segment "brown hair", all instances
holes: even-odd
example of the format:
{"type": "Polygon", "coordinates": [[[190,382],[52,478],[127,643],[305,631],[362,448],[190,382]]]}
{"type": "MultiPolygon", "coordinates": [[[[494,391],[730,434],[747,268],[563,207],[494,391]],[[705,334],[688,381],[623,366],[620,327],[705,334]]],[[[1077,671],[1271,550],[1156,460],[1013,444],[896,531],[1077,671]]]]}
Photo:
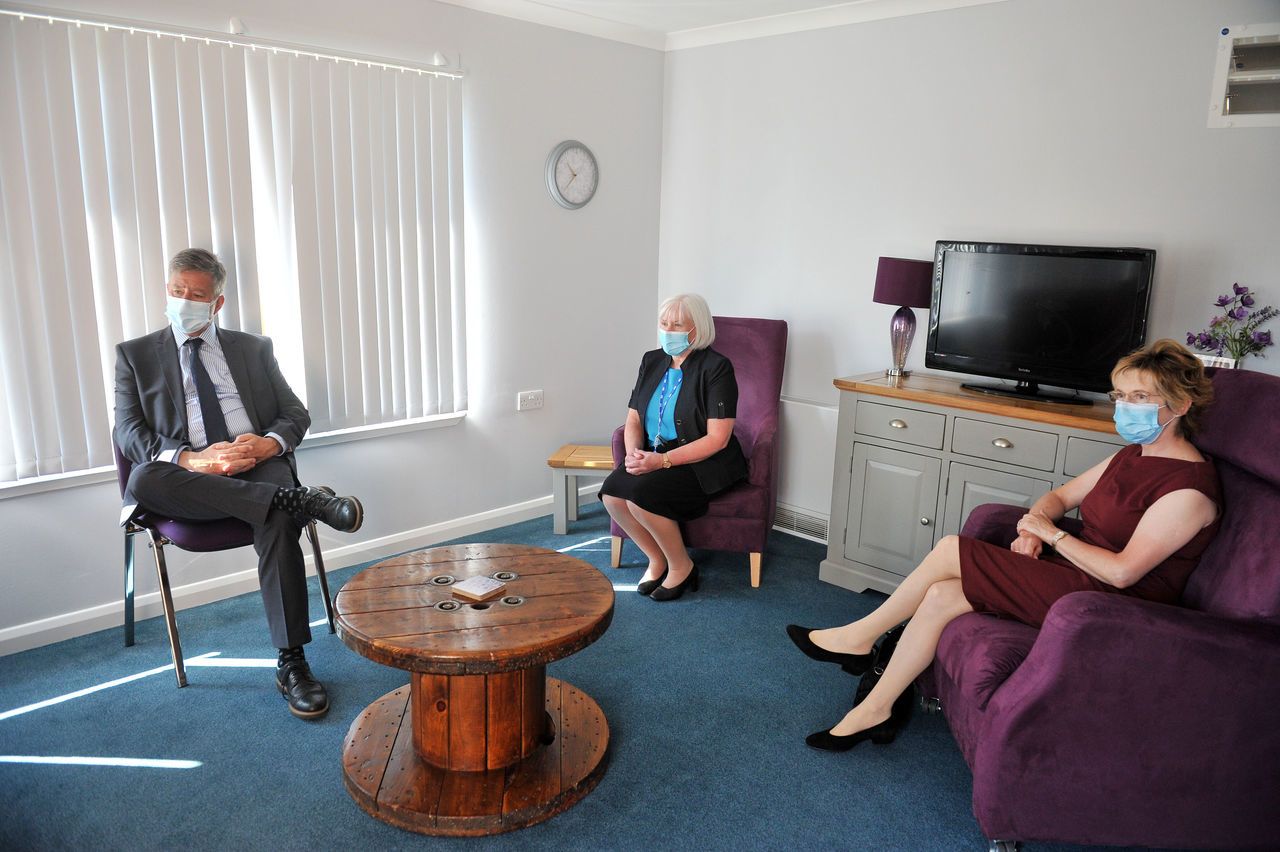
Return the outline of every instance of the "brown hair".
{"type": "Polygon", "coordinates": [[[1121,358],[1111,372],[1113,382],[1119,374],[1132,370],[1141,371],[1151,378],[1156,392],[1175,408],[1189,401],[1191,406],[1182,417],[1178,428],[1185,437],[1193,436],[1199,428],[1199,417],[1213,399],[1212,383],[1205,374],[1203,365],[1186,347],[1174,340],[1165,338],[1121,358]]]}

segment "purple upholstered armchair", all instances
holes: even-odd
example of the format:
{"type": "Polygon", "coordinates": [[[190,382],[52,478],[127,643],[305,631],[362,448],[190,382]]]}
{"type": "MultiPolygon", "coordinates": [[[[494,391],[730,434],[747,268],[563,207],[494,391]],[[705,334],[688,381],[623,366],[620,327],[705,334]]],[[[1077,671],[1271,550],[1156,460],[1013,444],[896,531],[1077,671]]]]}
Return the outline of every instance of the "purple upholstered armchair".
{"type": "MultiPolygon", "coordinates": [[[[1216,398],[1194,443],[1215,460],[1224,490],[1222,529],[1190,579],[1179,608],[1101,592],[1076,592],[1055,603],[1041,629],[974,613],[957,618],[943,631],[933,666],[920,680],[924,695],[937,697],[974,777],[973,810],[988,838],[1144,846],[1276,849],[1280,842],[1280,551],[1280,377],[1242,370],[1211,371],[1216,398]]],[[[1011,541],[1020,508],[988,504],[971,512],[963,533],[1002,544],[1011,541]]]]}
{"type": "MultiPolygon", "coordinates": [[[[775,514],[777,492],[778,418],[788,327],[782,320],[716,316],[714,320],[716,337],[713,347],[732,362],[740,392],[734,430],[748,461],[749,478],[711,499],[707,515],[681,525],[685,543],[691,547],[749,553],[751,586],[759,587],[762,557],[775,514]]],[[[611,521],[613,567],[619,566],[624,532],[611,521]]],[[[625,452],[623,426],[613,434],[612,447],[615,466],[622,463],[625,452]]]]}

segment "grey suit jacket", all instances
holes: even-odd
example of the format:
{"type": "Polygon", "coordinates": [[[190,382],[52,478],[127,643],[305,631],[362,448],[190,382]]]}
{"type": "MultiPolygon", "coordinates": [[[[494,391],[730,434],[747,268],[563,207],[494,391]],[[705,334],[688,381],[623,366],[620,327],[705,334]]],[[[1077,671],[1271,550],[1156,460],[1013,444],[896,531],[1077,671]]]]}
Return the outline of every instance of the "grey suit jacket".
{"type": "MultiPolygon", "coordinates": [[[[186,411],[178,351],[171,329],[167,326],[158,331],[116,345],[115,410],[114,441],[135,465],[155,459],[163,454],[189,444],[186,411]]],[[[274,432],[284,439],[290,466],[295,466],[292,453],[310,426],[310,416],[281,373],[269,338],[242,332],[218,329],[218,337],[232,376],[256,435],[274,432]]],[[[135,501],[126,494],[126,508],[135,501]]]]}

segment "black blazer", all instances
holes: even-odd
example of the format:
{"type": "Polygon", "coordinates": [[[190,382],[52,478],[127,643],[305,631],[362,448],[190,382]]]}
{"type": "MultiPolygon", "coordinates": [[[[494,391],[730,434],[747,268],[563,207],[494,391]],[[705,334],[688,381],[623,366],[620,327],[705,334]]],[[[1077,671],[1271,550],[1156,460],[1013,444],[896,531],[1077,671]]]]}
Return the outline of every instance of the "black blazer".
{"type": "MultiPolygon", "coordinates": [[[[116,345],[115,410],[114,440],[124,455],[136,464],[156,459],[161,453],[189,444],[184,396],[177,344],[168,325],[158,331],[116,345]]],[[[311,424],[307,410],[288,385],[274,357],[272,341],[265,337],[219,328],[217,334],[231,374],[256,435],[274,432],[282,437],[289,451],[296,447],[311,424]]],[[[286,455],[291,466],[295,465],[291,451],[286,455]]]]}
{"type": "MultiPolygon", "coordinates": [[[[684,445],[707,435],[707,419],[736,418],[738,391],[734,369],[730,360],[711,348],[692,351],[681,365],[683,375],[681,389],[674,412],[677,444],[684,445]]],[[[714,494],[745,478],[748,472],[747,463],[738,440],[734,434],[721,451],[691,466],[704,493],[714,494]]],[[[645,352],[628,406],[637,411],[643,424],[649,402],[671,364],[671,357],[661,349],[645,352]]]]}

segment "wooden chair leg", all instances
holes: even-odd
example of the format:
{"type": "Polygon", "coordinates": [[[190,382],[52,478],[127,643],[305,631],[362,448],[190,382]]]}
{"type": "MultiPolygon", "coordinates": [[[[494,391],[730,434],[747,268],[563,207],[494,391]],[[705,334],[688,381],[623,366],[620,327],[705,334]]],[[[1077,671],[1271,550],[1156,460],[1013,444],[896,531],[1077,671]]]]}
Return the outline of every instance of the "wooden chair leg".
{"type": "Polygon", "coordinates": [[[135,645],[135,608],[134,603],[135,585],[134,538],[133,533],[126,531],[124,535],[124,636],[125,646],[129,647],[135,645]]]}
{"type": "Polygon", "coordinates": [[[311,521],[306,527],[307,535],[312,547],[317,576],[319,581],[329,631],[331,634],[336,633],[333,607],[328,585],[315,521],[311,521]]]}
{"type": "Polygon", "coordinates": [[[611,536],[611,567],[616,568],[620,567],[623,539],[619,536],[611,536]]]}
{"type": "Polygon", "coordinates": [[[185,687],[187,683],[183,658],[176,622],[170,584],[163,551],[164,538],[153,530],[148,530],[155,557],[161,597],[178,687],[185,687]]]}
{"type": "Polygon", "coordinates": [[[762,553],[756,552],[749,553],[751,584],[752,588],[758,588],[760,584],[762,556],[762,553]]]}

